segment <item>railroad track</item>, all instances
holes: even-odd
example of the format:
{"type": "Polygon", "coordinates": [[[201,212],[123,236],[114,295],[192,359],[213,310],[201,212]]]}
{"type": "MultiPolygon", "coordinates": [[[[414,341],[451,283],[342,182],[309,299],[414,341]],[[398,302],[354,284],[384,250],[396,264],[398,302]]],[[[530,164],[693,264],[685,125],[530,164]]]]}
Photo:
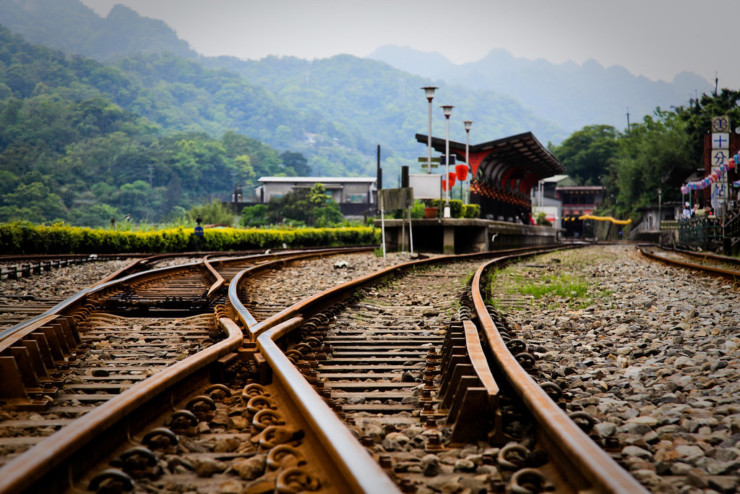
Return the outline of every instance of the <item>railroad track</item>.
{"type": "Polygon", "coordinates": [[[740,259],[726,256],[721,256],[710,253],[701,253],[679,250],[667,249],[652,245],[637,245],[637,248],[642,255],[648,258],[662,262],[669,265],[678,266],[701,271],[733,280],[740,280],[740,259]]]}
{"type": "Polygon", "coordinates": [[[222,310],[218,304],[225,296],[225,283],[241,268],[279,262],[297,257],[295,252],[278,255],[260,255],[245,257],[218,257],[209,262],[191,262],[179,267],[178,262],[167,261],[171,266],[137,274],[141,261],[118,270],[105,279],[39,315],[0,333],[0,363],[3,379],[0,383],[0,401],[5,412],[0,423],[0,465],[7,463],[42,440],[153,375],[206,348],[224,337],[219,333],[218,318],[222,310]]]}
{"type": "Polygon", "coordinates": [[[101,284],[133,274],[158,267],[193,262],[199,260],[190,256],[156,255],[136,259],[114,256],[77,256],[59,259],[45,258],[10,261],[5,258],[3,272],[4,279],[0,279],[3,289],[0,299],[0,330],[7,329],[46,312],[76,293],[94,284],[101,284]],[[53,271],[56,272],[56,286],[48,287],[45,276],[53,271]]]}
{"type": "Polygon", "coordinates": [[[32,450],[4,468],[11,476],[0,476],[2,489],[63,485],[75,479],[74,491],[118,487],[151,491],[186,488],[205,491],[247,492],[414,492],[419,488],[443,490],[445,485],[464,485],[477,490],[527,492],[520,489],[571,491],[640,492],[645,490],[590,440],[539,387],[527,383],[528,374],[536,371],[536,361],[505,328],[496,329],[496,317],[476,290],[484,268],[477,256],[465,256],[450,264],[443,259],[414,263],[365,275],[281,309],[278,304],[256,319],[239,299],[247,269],[236,275],[229,286],[230,309],[221,304],[211,325],[219,327],[224,338],[115,397],[42,443],[44,453],[32,450]],[[110,458],[94,466],[90,452],[109,449],[110,458]],[[86,422],[98,430],[94,446],[85,437],[86,422]],[[464,289],[472,278],[473,291],[464,289]],[[134,403],[147,402],[144,410],[134,403]],[[164,384],[171,377],[177,384],[164,384]]]}

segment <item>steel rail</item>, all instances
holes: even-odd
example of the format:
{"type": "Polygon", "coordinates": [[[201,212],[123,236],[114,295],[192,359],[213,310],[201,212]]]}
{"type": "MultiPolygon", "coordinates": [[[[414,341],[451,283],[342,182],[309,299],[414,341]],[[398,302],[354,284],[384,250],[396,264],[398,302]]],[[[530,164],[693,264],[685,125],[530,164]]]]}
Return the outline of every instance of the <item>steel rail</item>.
{"type": "MultiPolygon", "coordinates": [[[[253,269],[248,268],[237,275],[229,288],[229,301],[236,310],[241,321],[255,321],[247,325],[249,334],[255,339],[262,354],[293,400],[294,406],[303,411],[303,416],[312,423],[314,432],[320,440],[335,463],[335,467],[346,476],[343,480],[353,486],[353,492],[373,493],[400,492],[397,487],[370,456],[365,449],[284,354],[275,341],[299,327],[306,312],[315,312],[330,305],[345,294],[394,272],[400,272],[418,265],[425,265],[479,257],[489,257],[497,252],[488,252],[451,256],[443,256],[406,262],[380,270],[328,289],[316,295],[309,297],[258,323],[238,299],[237,278],[253,269]]],[[[553,246],[546,248],[537,248],[497,258],[502,261],[551,251],[562,247],[553,246]]],[[[493,389],[496,384],[485,378],[487,389],[493,389]]]]}
{"type": "Polygon", "coordinates": [[[259,333],[294,316],[299,313],[318,304],[324,303],[325,298],[329,298],[334,291],[340,292],[363,285],[371,281],[391,273],[418,265],[432,264],[457,259],[466,259],[479,257],[483,258],[503,254],[508,258],[515,258],[524,255],[534,255],[562,248],[561,245],[524,248],[456,255],[448,255],[416,260],[398,264],[357,278],[348,282],[330,288],[322,292],[298,302],[292,306],[285,309],[260,322],[251,315],[238,298],[238,285],[245,279],[243,275],[255,269],[269,267],[264,264],[252,268],[248,268],[237,274],[229,287],[229,299],[232,306],[236,309],[240,320],[255,339],[259,333]]]}
{"type": "Polygon", "coordinates": [[[736,265],[740,265],[740,258],[729,256],[716,254],[716,253],[704,251],[700,252],[682,249],[669,246],[660,246],[656,244],[638,244],[641,245],[652,245],[661,249],[678,253],[691,257],[702,258],[702,259],[736,265]]]}
{"type": "MultiPolygon", "coordinates": [[[[137,384],[76,420],[5,465],[0,476],[0,492],[5,493],[21,492],[36,485],[44,484],[46,475],[58,467],[67,472],[67,481],[76,474],[72,465],[73,458],[83,449],[95,442],[95,455],[100,455],[100,449],[107,445],[112,449],[119,445],[105,441],[96,441],[98,436],[116,427],[126,430],[124,436],[132,431],[120,424],[133,413],[143,408],[156,397],[168,392],[171,386],[181,382],[231,352],[235,352],[243,344],[243,332],[231,319],[221,318],[218,323],[227,334],[227,338],[137,384]]],[[[56,475],[56,482],[65,478],[65,475],[56,475]]],[[[55,484],[55,489],[63,487],[55,484]]]]}
{"type": "MultiPolygon", "coordinates": [[[[264,270],[273,268],[281,264],[313,257],[317,257],[316,253],[312,253],[293,255],[246,268],[235,275],[229,284],[228,291],[228,296],[231,304],[237,312],[237,317],[253,338],[257,335],[255,334],[264,327],[275,324],[291,317],[282,314],[288,314],[293,313],[288,309],[280,312],[281,317],[277,319],[273,316],[262,322],[258,322],[242,303],[238,295],[238,291],[241,284],[247,280],[247,275],[255,273],[264,270]]],[[[328,250],[319,252],[319,256],[350,252],[351,253],[366,251],[369,248],[359,248],[351,250],[346,249],[337,251],[328,250]]]]}
{"type": "Polygon", "coordinates": [[[506,376],[515,391],[528,407],[539,426],[540,436],[544,438],[547,445],[557,448],[560,452],[549,456],[562,471],[567,472],[568,480],[579,479],[583,486],[579,492],[589,490],[615,494],[648,492],[636,479],[623,469],[602,449],[587,436],[551,399],[547,394],[521,366],[508,349],[487,310],[480,287],[482,275],[488,267],[500,260],[494,259],[480,267],[474,276],[472,284],[472,295],[475,309],[486,339],[498,366],[506,376]]]}
{"type": "MultiPolygon", "coordinates": [[[[0,341],[12,336],[16,332],[28,326],[43,320],[48,321],[49,317],[60,314],[64,311],[72,308],[77,304],[82,305],[89,296],[114,288],[118,285],[150,277],[164,274],[181,269],[201,265],[211,273],[212,267],[205,266],[205,259],[175,266],[169,266],[128,274],[123,277],[119,277],[134,267],[157,258],[167,256],[154,256],[137,261],[102,280],[78,292],[41,314],[4,330],[0,331],[0,341]]],[[[265,254],[230,257],[228,260],[233,262],[266,256],[265,254]]],[[[272,254],[270,256],[280,256],[285,254],[272,254]]],[[[209,296],[213,288],[213,284],[209,289],[209,296]]],[[[220,261],[211,261],[211,263],[220,262],[220,261]]]]}
{"type": "MultiPolygon", "coordinates": [[[[649,259],[655,260],[671,266],[678,266],[710,273],[721,276],[728,279],[735,280],[740,279],[740,271],[692,263],[662,256],[646,250],[644,245],[635,245],[640,254],[649,259]]],[[[681,251],[675,251],[683,254],[681,251]]]]}
{"type": "Polygon", "coordinates": [[[354,493],[400,493],[400,490],[352,433],[285,355],[274,341],[299,327],[304,320],[300,317],[294,317],[263,332],[257,339],[258,347],[270,366],[275,377],[280,381],[292,400],[294,406],[300,411],[301,415],[309,424],[344,481],[354,493]]]}

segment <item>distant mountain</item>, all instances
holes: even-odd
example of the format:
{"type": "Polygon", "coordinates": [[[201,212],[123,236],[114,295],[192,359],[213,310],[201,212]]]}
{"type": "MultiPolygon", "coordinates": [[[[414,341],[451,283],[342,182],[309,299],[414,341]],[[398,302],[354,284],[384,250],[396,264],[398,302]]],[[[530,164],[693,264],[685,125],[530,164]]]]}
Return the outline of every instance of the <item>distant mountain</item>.
{"type": "MultiPolygon", "coordinates": [[[[340,55],[325,59],[310,61],[289,57],[268,57],[259,61],[246,61],[225,57],[203,60],[206,65],[225,68],[240,74],[252,83],[268,89],[280,100],[301,111],[318,110],[338,127],[351,133],[355,138],[353,142],[343,144],[371,155],[377,143],[406,159],[414,159],[426,150],[413,138],[416,133],[428,133],[428,104],[420,88],[431,83],[429,79],[397,70],[388,64],[347,55],[340,55]]],[[[562,140],[566,135],[557,125],[536,116],[513,99],[494,92],[476,90],[439,82],[440,87],[433,109],[433,135],[445,136],[445,120],[438,105],[449,103],[455,104],[450,127],[450,139],[465,142],[464,120],[475,121],[471,135],[472,142],[481,142],[531,130],[543,143],[562,140]]]]}
{"type": "MultiPolygon", "coordinates": [[[[396,179],[400,165],[418,166],[416,157],[425,154],[425,147],[414,140],[415,133],[427,133],[427,102],[419,88],[433,81],[395,68],[386,63],[346,55],[312,61],[273,56],[259,61],[246,61],[228,57],[209,58],[196,55],[166,24],[142,17],[127,8],[117,6],[103,19],[78,0],[0,0],[0,24],[7,24],[15,32],[44,45],[75,54],[84,54],[108,64],[109,73],[96,66],[92,71],[116,79],[113,84],[90,82],[115,103],[160,125],[166,132],[175,130],[204,131],[217,137],[229,129],[262,141],[278,149],[304,153],[314,174],[333,175],[374,174],[376,146],[381,145],[384,159],[389,162],[388,183],[396,179]]],[[[472,142],[480,142],[532,130],[543,143],[562,141],[567,135],[561,128],[524,108],[514,99],[488,90],[475,90],[446,83],[434,83],[440,86],[438,102],[456,105],[450,127],[451,138],[460,141],[466,139],[461,120],[473,120],[472,142]]],[[[433,135],[444,136],[445,128],[441,110],[435,104],[433,118],[433,135]]],[[[78,65],[90,62],[70,56],[78,65]]]]}
{"type": "Polygon", "coordinates": [[[511,97],[543,119],[555,122],[570,132],[592,124],[608,124],[620,129],[626,128],[628,110],[632,122],[640,121],[643,116],[652,114],[656,107],[668,108],[686,104],[691,97],[712,90],[711,84],[696,74],[685,72],[677,75],[671,83],[650,80],[642,76],[635,76],[620,66],[604,67],[594,60],[588,60],[582,65],[571,62],[556,65],[543,59],[531,60],[515,57],[505,50],[494,50],[477,62],[455,65],[439,54],[422,52],[406,47],[382,46],[367,58],[382,61],[402,70],[433,79],[439,79],[473,89],[494,91],[511,97]]]}
{"type": "Polygon", "coordinates": [[[0,0],[0,23],[23,37],[30,42],[61,50],[68,53],[84,55],[100,61],[108,61],[142,53],[170,53],[183,57],[197,57],[197,53],[190,48],[188,43],[178,38],[176,32],[162,21],[142,17],[134,11],[120,4],[113,7],[106,18],[102,18],[78,0],[0,0]]]}

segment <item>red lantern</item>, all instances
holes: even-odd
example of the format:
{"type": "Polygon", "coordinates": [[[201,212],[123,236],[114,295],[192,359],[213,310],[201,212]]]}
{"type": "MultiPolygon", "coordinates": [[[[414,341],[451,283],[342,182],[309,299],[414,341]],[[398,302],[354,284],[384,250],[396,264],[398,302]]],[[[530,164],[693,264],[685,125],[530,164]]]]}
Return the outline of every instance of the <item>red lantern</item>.
{"type": "Polygon", "coordinates": [[[469,170],[468,165],[464,164],[457,164],[455,167],[455,171],[457,179],[461,181],[465,181],[467,179],[468,171],[469,170]]]}
{"type": "Polygon", "coordinates": [[[450,188],[453,187],[454,187],[456,179],[456,174],[452,172],[451,172],[447,175],[449,175],[449,184],[450,188]]]}
{"type": "Polygon", "coordinates": [[[447,180],[443,179],[442,182],[442,189],[443,191],[447,191],[447,180]]]}

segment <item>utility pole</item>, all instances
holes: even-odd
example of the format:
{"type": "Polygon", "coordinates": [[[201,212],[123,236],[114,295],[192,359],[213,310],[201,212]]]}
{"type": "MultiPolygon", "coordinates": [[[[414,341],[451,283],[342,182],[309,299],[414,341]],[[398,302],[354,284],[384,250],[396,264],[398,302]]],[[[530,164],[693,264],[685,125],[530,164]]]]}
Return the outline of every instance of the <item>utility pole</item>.
{"type": "Polygon", "coordinates": [[[626,115],[627,119],[627,132],[631,131],[630,130],[630,116],[629,109],[627,106],[627,111],[626,115]]]}

